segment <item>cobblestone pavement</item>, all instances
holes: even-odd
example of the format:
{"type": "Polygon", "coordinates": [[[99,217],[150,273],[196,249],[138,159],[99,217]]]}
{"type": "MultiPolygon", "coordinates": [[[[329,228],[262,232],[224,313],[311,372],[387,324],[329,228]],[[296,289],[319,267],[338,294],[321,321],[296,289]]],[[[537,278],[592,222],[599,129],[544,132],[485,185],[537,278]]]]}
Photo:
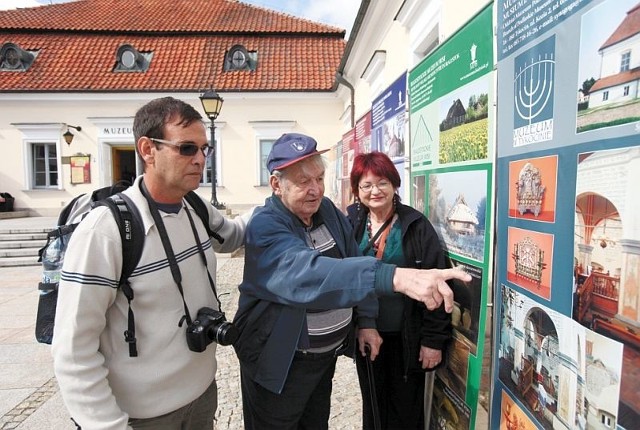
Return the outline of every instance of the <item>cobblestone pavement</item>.
{"type": "MultiPolygon", "coordinates": [[[[49,346],[36,343],[33,334],[38,296],[36,287],[41,273],[39,266],[30,268],[0,269],[3,279],[0,294],[0,430],[10,429],[23,430],[71,430],[75,429],[63,404],[53,372],[49,346]]],[[[232,346],[217,348],[218,366],[217,380],[219,404],[216,415],[215,430],[243,429],[239,365],[232,346]]],[[[334,384],[330,428],[339,430],[360,428],[360,416],[361,404],[354,363],[349,358],[339,357],[334,384]]],[[[236,258],[220,258],[217,279],[217,287],[223,307],[228,319],[232,319],[236,312],[238,295],[237,285],[241,282],[244,259],[241,255],[236,258]]]]}
{"type": "MultiPolygon", "coordinates": [[[[42,270],[38,267],[24,268],[0,268],[0,352],[0,430],[10,429],[23,430],[75,430],[61,398],[53,372],[49,346],[36,343],[33,334],[38,297],[36,286],[42,270]]],[[[218,371],[217,375],[219,404],[216,415],[215,430],[243,429],[239,365],[232,347],[217,347],[218,371]]],[[[333,430],[361,429],[361,403],[355,366],[351,360],[345,357],[339,357],[335,375],[329,428],[333,430]]],[[[220,258],[217,279],[217,287],[223,307],[228,319],[232,319],[236,312],[238,293],[237,287],[242,277],[244,258],[240,255],[235,258],[220,258]]],[[[486,418],[476,422],[476,429],[487,429],[486,414],[483,408],[479,408],[486,418]]]]}
{"type": "MultiPolygon", "coordinates": [[[[334,380],[329,428],[338,430],[355,429],[361,428],[361,402],[355,366],[352,360],[346,357],[339,357],[334,380]]],[[[219,390],[218,395],[219,404],[216,416],[216,429],[238,429],[243,428],[239,367],[238,361],[231,347],[219,347],[217,351],[218,364],[217,381],[219,390]]],[[[217,287],[224,312],[228,319],[232,318],[237,308],[238,291],[236,286],[241,282],[244,258],[232,258],[218,271],[217,280],[217,287]]]]}

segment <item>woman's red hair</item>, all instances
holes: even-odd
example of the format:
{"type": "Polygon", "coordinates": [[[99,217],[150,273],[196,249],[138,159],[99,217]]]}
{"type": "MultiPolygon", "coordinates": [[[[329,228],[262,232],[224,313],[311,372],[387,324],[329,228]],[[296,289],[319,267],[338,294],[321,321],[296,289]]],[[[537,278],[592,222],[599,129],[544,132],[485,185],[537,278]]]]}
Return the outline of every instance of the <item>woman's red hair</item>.
{"type": "Polygon", "coordinates": [[[356,156],[353,165],[350,176],[350,181],[353,194],[356,198],[359,194],[359,184],[360,180],[366,173],[370,172],[375,175],[389,180],[395,189],[399,188],[401,183],[401,178],[395,166],[389,157],[385,154],[381,152],[371,152],[369,153],[362,153],[356,156]]]}

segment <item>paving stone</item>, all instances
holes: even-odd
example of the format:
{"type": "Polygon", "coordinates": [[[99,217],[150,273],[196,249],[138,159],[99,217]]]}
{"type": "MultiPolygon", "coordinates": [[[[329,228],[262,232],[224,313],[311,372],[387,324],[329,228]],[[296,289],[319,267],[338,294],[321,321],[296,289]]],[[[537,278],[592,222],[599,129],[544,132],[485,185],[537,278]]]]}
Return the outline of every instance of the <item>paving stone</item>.
{"type": "MultiPolygon", "coordinates": [[[[32,381],[38,381],[38,385],[29,387],[25,385],[18,386],[18,381],[15,376],[0,371],[0,386],[14,394],[1,393],[0,401],[16,403],[12,405],[0,405],[0,411],[5,412],[0,419],[0,430],[10,429],[23,430],[73,430],[74,428],[64,407],[53,372],[49,348],[45,346],[36,344],[32,337],[25,337],[16,332],[12,338],[6,331],[14,330],[2,325],[4,319],[0,319],[0,349],[5,353],[0,360],[5,368],[11,363],[32,381]],[[32,367],[29,376],[16,357],[25,356],[24,352],[30,354],[30,359],[26,360],[32,367]],[[9,381],[14,381],[15,387],[7,385],[9,381]]],[[[231,346],[219,346],[217,350],[218,364],[218,406],[214,428],[218,430],[234,430],[243,428],[242,405],[240,388],[239,363],[231,346]]],[[[340,357],[337,364],[333,392],[329,428],[333,430],[351,430],[361,428],[361,402],[355,366],[352,360],[345,357],[340,357]]],[[[220,258],[217,279],[217,286],[224,312],[230,321],[235,314],[239,295],[237,288],[242,278],[244,259],[240,253],[238,258],[220,258]]],[[[7,276],[16,280],[21,278],[33,288],[29,294],[37,295],[33,275],[23,268],[1,269],[3,275],[8,269],[7,276]]],[[[4,292],[0,285],[0,302],[1,304],[4,292]]],[[[36,308],[30,318],[35,321],[36,308]]],[[[480,429],[489,427],[484,426],[476,427],[480,429]]],[[[9,320],[12,315],[5,315],[9,320]]]]}

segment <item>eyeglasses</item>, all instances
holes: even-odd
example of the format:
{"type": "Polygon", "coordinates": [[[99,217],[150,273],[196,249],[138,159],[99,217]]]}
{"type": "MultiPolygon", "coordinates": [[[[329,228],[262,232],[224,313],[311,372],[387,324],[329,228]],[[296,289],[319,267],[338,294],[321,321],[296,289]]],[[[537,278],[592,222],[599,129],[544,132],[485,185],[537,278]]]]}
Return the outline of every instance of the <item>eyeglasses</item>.
{"type": "Polygon", "coordinates": [[[180,155],[185,156],[193,156],[197,154],[198,150],[201,150],[205,157],[209,157],[213,152],[213,146],[205,145],[201,147],[196,144],[191,142],[181,143],[174,142],[162,139],[154,138],[148,138],[152,141],[159,144],[164,144],[172,146],[178,149],[180,155]]]}
{"type": "Polygon", "coordinates": [[[373,189],[373,187],[376,187],[379,191],[383,191],[388,190],[391,185],[392,185],[390,182],[386,181],[380,181],[379,183],[375,184],[367,183],[359,186],[360,190],[361,190],[366,193],[370,193],[373,189]]]}

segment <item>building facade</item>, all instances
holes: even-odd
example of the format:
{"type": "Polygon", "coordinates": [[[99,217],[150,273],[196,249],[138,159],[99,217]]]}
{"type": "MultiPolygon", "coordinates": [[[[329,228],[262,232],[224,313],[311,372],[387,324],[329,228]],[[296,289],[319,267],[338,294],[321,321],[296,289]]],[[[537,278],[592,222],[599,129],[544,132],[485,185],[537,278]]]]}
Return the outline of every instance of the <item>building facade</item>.
{"type": "MultiPolygon", "coordinates": [[[[459,2],[440,0],[389,0],[385,1],[363,0],[338,70],[338,94],[344,103],[341,117],[343,133],[355,126],[356,121],[369,113],[376,98],[404,73],[412,69],[436,48],[450,37],[489,3],[485,0],[466,0],[462,8],[459,2]]],[[[409,163],[405,163],[406,168],[402,183],[409,183],[409,163]]],[[[409,202],[409,187],[402,187],[403,199],[409,202]]],[[[405,136],[409,135],[409,122],[405,121],[405,136]]],[[[404,153],[408,160],[410,149],[406,147],[404,153]]]]}
{"type": "MultiPolygon", "coordinates": [[[[260,204],[270,193],[264,161],[273,141],[283,133],[294,131],[313,135],[324,148],[340,140],[341,125],[339,117],[342,104],[334,90],[334,76],[345,47],[345,30],[230,0],[145,0],[122,2],[103,0],[81,0],[75,2],[0,12],[0,147],[4,156],[0,158],[0,190],[15,196],[15,209],[28,209],[32,214],[54,215],[76,195],[141,174],[141,166],[135,157],[132,124],[135,110],[153,98],[170,95],[192,104],[207,119],[198,96],[213,88],[225,101],[215,122],[217,195],[220,202],[239,207],[260,204]],[[70,144],[63,136],[73,134],[70,144]]],[[[210,165],[205,169],[199,193],[211,195],[212,170],[210,165]]]]}

